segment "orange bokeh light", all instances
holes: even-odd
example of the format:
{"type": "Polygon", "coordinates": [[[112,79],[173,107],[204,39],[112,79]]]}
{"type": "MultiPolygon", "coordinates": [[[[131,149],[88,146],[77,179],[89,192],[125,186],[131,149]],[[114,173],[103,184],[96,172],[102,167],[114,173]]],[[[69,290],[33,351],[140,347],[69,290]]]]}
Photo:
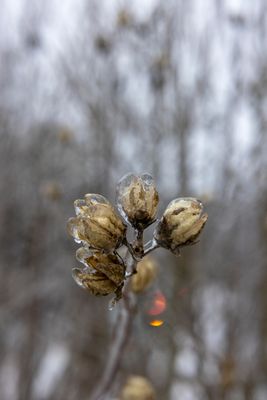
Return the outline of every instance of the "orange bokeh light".
{"type": "Polygon", "coordinates": [[[154,327],[159,327],[163,325],[164,323],[164,321],[162,320],[151,320],[149,324],[154,327]]]}
{"type": "Polygon", "coordinates": [[[167,305],[165,296],[163,295],[161,291],[157,291],[154,296],[153,302],[152,303],[152,307],[148,310],[148,314],[153,316],[158,315],[165,311],[167,305]]]}

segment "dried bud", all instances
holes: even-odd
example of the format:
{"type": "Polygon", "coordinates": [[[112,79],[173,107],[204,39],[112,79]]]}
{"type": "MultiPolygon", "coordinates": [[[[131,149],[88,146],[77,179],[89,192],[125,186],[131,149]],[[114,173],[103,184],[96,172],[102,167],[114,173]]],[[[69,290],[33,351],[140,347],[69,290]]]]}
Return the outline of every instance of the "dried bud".
{"type": "Polygon", "coordinates": [[[77,250],[76,255],[77,259],[84,264],[84,268],[73,268],[73,277],[77,284],[82,287],[89,290],[94,295],[107,295],[114,292],[118,293],[121,289],[123,285],[125,274],[125,267],[121,260],[116,255],[97,252],[92,253],[86,248],[82,247],[77,250]]]}
{"type": "Polygon", "coordinates": [[[148,380],[143,377],[139,376],[133,376],[129,377],[125,385],[122,390],[120,397],[120,400],[155,400],[155,392],[152,386],[148,380]]]}
{"type": "Polygon", "coordinates": [[[132,278],[131,283],[131,287],[134,293],[139,293],[147,289],[154,280],[156,276],[157,272],[157,267],[155,262],[153,258],[149,256],[147,256],[138,263],[137,268],[137,272],[132,278]]]}
{"type": "Polygon", "coordinates": [[[95,43],[95,45],[100,52],[108,54],[107,53],[110,51],[111,47],[111,43],[109,39],[101,35],[100,35],[96,38],[95,43]]]}
{"type": "Polygon", "coordinates": [[[49,200],[56,201],[60,200],[62,196],[62,190],[60,186],[57,182],[53,181],[49,181],[44,183],[43,183],[40,188],[40,192],[43,197],[49,200]]]}
{"type": "Polygon", "coordinates": [[[102,195],[89,194],[85,195],[85,200],[75,200],[74,205],[77,217],[75,218],[70,218],[68,222],[68,231],[74,238],[76,242],[80,243],[82,242],[92,248],[102,250],[109,252],[119,247],[125,236],[126,231],[126,227],[119,216],[116,213],[112,205],[102,195]]]}
{"type": "Polygon", "coordinates": [[[66,144],[70,142],[73,138],[73,134],[72,131],[70,131],[68,127],[62,127],[58,132],[58,138],[60,142],[66,144]]]}
{"type": "Polygon", "coordinates": [[[144,174],[140,176],[136,176],[132,174],[128,174],[121,179],[118,185],[117,196],[118,207],[123,217],[134,227],[138,229],[143,229],[153,222],[156,215],[159,198],[153,179],[149,174],[144,174]]]}
{"type": "Polygon", "coordinates": [[[192,198],[178,198],[171,202],[166,209],[154,232],[154,238],[159,245],[170,250],[175,254],[179,254],[179,248],[183,246],[195,244],[196,240],[204,226],[207,220],[208,216],[207,214],[202,214],[203,208],[202,203],[196,199],[192,198]]]}
{"type": "Polygon", "coordinates": [[[122,9],[123,10],[120,10],[117,16],[117,22],[118,26],[122,27],[126,27],[130,25],[132,21],[132,17],[130,13],[126,10],[122,9]]]}

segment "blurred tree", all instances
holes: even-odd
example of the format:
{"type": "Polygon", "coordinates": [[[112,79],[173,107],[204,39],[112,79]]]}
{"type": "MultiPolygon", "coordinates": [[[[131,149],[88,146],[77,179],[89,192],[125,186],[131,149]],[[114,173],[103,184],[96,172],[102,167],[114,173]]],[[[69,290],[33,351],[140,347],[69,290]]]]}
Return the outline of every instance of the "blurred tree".
{"type": "Polygon", "coordinates": [[[110,5],[108,1],[69,1],[63,6],[56,1],[46,2],[4,2],[0,18],[0,187],[1,193],[0,312],[1,322],[0,398],[4,400],[59,399],[89,398],[104,365],[116,311],[108,313],[106,300],[89,297],[72,284],[70,271],[74,263],[72,245],[65,232],[65,223],[72,210],[72,201],[87,192],[99,192],[114,199],[114,182],[127,171],[153,173],[162,194],[162,210],[172,197],[195,195],[206,201],[210,219],[200,247],[184,252],[179,260],[162,251],[157,252],[160,269],[158,285],[140,299],[139,312],[119,380],[114,386],[114,392],[119,393],[121,385],[129,374],[145,375],[152,381],[159,399],[245,399],[261,400],[267,397],[266,365],[266,237],[263,226],[266,210],[267,147],[266,132],[267,54],[264,46],[266,34],[266,5],[264,0],[238,5],[224,0],[202,4],[195,0],[184,2],[171,1],[110,5]],[[158,288],[168,300],[163,324],[157,328],[148,325],[147,304],[158,288]]]}

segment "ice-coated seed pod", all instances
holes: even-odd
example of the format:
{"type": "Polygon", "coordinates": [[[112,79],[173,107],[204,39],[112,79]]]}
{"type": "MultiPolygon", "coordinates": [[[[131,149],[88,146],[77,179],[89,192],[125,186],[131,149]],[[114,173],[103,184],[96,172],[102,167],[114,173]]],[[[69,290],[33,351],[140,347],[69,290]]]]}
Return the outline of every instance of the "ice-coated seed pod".
{"type": "Polygon", "coordinates": [[[139,176],[132,174],[127,174],[119,181],[117,189],[117,202],[119,211],[126,221],[130,223],[134,228],[143,229],[153,222],[156,215],[159,198],[152,175],[147,174],[143,174],[139,176]]]}
{"type": "Polygon", "coordinates": [[[89,290],[93,295],[105,295],[116,292],[118,290],[123,286],[125,275],[125,266],[119,258],[113,254],[107,254],[100,252],[94,252],[92,253],[88,250],[82,247],[76,251],[76,258],[85,265],[83,268],[73,268],[73,277],[77,284],[82,287],[89,290]]]}
{"type": "Polygon", "coordinates": [[[78,268],[74,268],[72,272],[72,276],[78,285],[91,292],[91,294],[98,296],[100,295],[104,296],[115,292],[117,288],[114,282],[108,279],[105,274],[103,274],[100,272],[96,272],[92,273],[86,272],[78,268]]]}
{"type": "Polygon", "coordinates": [[[94,252],[87,260],[88,266],[94,269],[99,272],[103,273],[112,281],[118,286],[119,286],[123,283],[125,275],[125,266],[119,258],[119,257],[114,254],[106,254],[99,252],[94,252]]]}
{"type": "Polygon", "coordinates": [[[155,280],[157,273],[157,266],[153,257],[149,256],[147,256],[139,262],[137,266],[137,273],[132,276],[131,281],[131,285],[132,291],[136,293],[140,293],[147,289],[153,282],[155,280]]]}
{"type": "Polygon", "coordinates": [[[167,207],[161,219],[156,227],[154,234],[154,238],[159,245],[170,250],[175,254],[179,255],[179,248],[185,246],[194,244],[205,224],[208,218],[207,213],[203,214],[203,206],[201,202],[194,198],[179,198],[172,201],[167,207]]]}
{"type": "Polygon", "coordinates": [[[120,395],[119,400],[155,400],[156,398],[155,392],[150,382],[145,378],[141,376],[130,376],[123,387],[120,395]]]}
{"type": "Polygon", "coordinates": [[[68,231],[74,238],[77,243],[81,242],[91,248],[110,252],[120,246],[125,236],[126,230],[126,226],[111,204],[103,196],[94,194],[86,194],[84,200],[75,200],[74,205],[76,214],[76,218],[70,218],[67,225],[68,231]]]}

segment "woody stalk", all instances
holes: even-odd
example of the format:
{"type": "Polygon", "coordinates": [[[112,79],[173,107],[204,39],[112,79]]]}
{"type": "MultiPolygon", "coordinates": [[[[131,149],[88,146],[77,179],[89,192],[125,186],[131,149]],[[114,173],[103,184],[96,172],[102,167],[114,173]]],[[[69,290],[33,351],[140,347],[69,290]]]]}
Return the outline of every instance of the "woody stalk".
{"type": "Polygon", "coordinates": [[[111,351],[101,379],[90,400],[109,400],[113,384],[117,376],[125,347],[130,334],[132,323],[136,309],[136,295],[146,289],[155,277],[155,268],[143,258],[158,247],[162,247],[179,256],[181,247],[195,244],[208,218],[200,201],[194,198],[177,198],[170,203],[159,220],[156,219],[159,196],[153,178],[148,174],[137,175],[128,174],[119,181],[117,188],[117,210],[104,196],[97,194],[86,194],[83,199],[75,200],[74,205],[76,216],[69,219],[67,226],[69,234],[82,246],[76,251],[76,258],[82,265],[73,269],[73,278],[79,286],[96,296],[104,296],[113,294],[110,309],[119,301],[118,321],[111,351]],[[144,229],[156,222],[152,239],[145,245],[143,237],[144,229]],[[127,238],[127,229],[132,229],[135,237],[131,243],[127,238]]]}

